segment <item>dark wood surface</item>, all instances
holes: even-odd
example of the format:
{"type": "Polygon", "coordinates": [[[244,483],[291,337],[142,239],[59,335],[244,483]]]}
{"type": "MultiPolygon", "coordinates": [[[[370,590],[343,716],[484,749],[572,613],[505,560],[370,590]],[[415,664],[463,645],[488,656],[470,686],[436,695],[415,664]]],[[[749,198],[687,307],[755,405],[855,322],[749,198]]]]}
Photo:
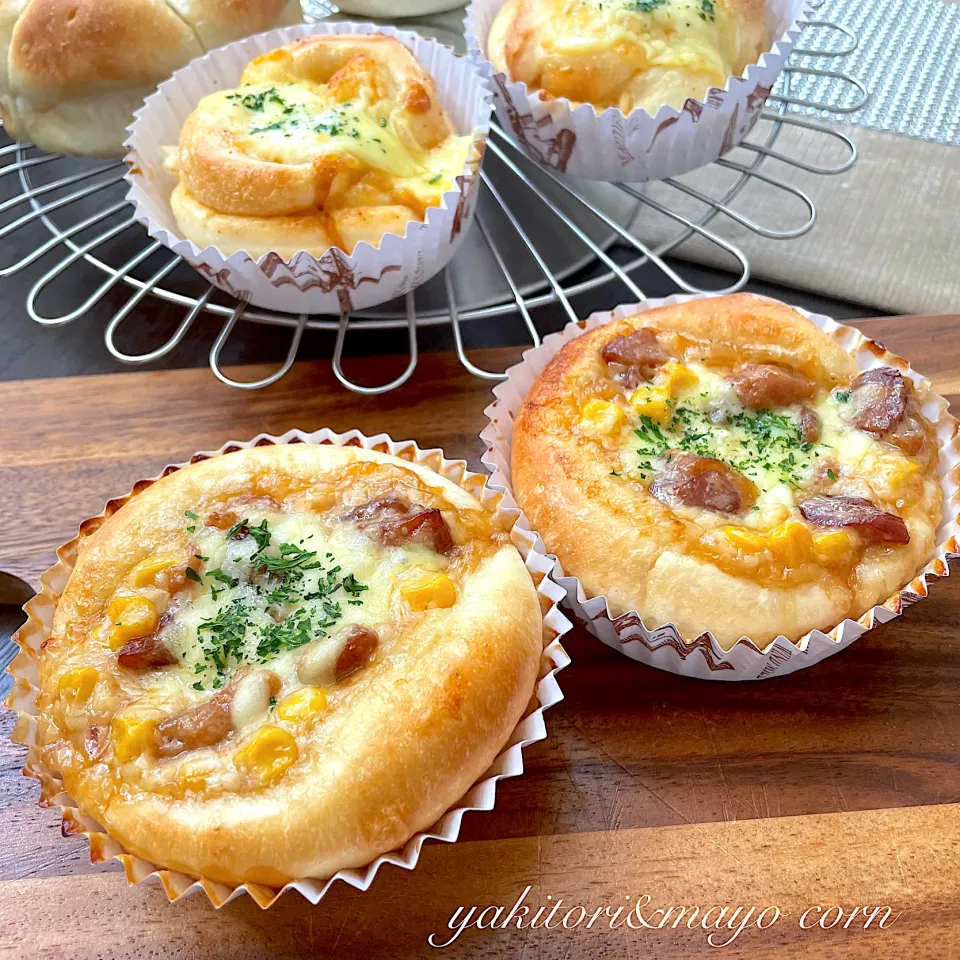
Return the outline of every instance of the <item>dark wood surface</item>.
{"type": "MultiPolygon", "coordinates": [[[[527,751],[527,774],[501,784],[494,812],[468,815],[460,843],[428,845],[414,873],[386,867],[365,895],[339,885],[315,908],[290,894],[264,914],[246,897],[216,913],[201,896],[171,906],[155,883],[130,888],[116,864],[90,865],[85,841],[61,838],[57,812],[36,807],[36,786],[19,775],[23,751],[3,740],[0,756],[0,955],[14,957],[302,957],[515,956],[553,958],[687,957],[716,955],[703,928],[611,929],[604,915],[589,929],[468,930],[446,950],[432,949],[427,938],[449,939],[448,920],[459,906],[512,905],[526,886],[532,910],[565,901],[552,926],[572,907],[612,909],[649,895],[652,910],[673,905],[779,907],[783,916],[767,929],[747,928],[719,955],[762,957],[960,957],[960,625],[960,584],[951,578],[934,586],[931,597],[829,661],[790,677],[739,686],[682,679],[630,662],[578,630],[564,640],[574,662],[559,678],[567,698],[547,715],[548,739],[527,751]],[[802,930],[799,921],[805,908],[835,906],[847,911],[834,930],[802,930]],[[890,905],[895,921],[865,929],[861,911],[843,928],[852,908],[890,905]]],[[[33,584],[80,521],[141,478],[198,450],[291,427],[380,430],[464,457],[477,469],[490,386],[465,374],[449,354],[425,355],[412,383],[385,398],[361,398],[334,385],[327,361],[301,364],[281,383],[253,395],[230,391],[201,369],[0,383],[2,486],[0,568],[33,584]]],[[[960,396],[960,316],[866,321],[863,329],[912,361],[946,395],[960,396]]],[[[501,369],[517,354],[499,348],[479,354],[478,363],[501,369]]],[[[385,380],[399,359],[367,360],[372,377],[385,380]]]]}

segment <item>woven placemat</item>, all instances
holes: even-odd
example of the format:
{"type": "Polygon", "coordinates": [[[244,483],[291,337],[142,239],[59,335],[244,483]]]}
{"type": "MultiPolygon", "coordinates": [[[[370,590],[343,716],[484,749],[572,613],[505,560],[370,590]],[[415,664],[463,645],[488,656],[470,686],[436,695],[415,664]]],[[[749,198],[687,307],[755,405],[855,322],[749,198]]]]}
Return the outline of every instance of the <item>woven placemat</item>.
{"type": "MultiPolygon", "coordinates": [[[[834,177],[817,176],[771,160],[763,168],[805,191],[817,204],[817,222],[811,231],[795,240],[767,240],[725,218],[714,220],[713,228],[745,251],[754,277],[870,306],[881,313],[951,312],[960,305],[960,234],[955,225],[960,204],[960,148],[851,125],[842,129],[856,142],[860,159],[848,172],[834,177]]],[[[798,200],[754,182],[738,196],[735,209],[758,222],[781,226],[802,222],[806,212],[798,200]]],[[[836,141],[799,128],[787,127],[777,142],[777,150],[811,164],[829,165],[838,159],[836,141]]],[[[652,211],[643,211],[634,223],[633,231],[650,243],[674,236],[677,228],[652,211]]],[[[701,239],[692,239],[678,249],[679,256],[713,266],[730,267],[728,255],[701,239]]],[[[662,184],[649,186],[651,197],[668,198],[673,209],[699,216],[703,207],[662,184]]],[[[714,196],[719,194],[728,174],[716,167],[684,178],[714,196]]]]}

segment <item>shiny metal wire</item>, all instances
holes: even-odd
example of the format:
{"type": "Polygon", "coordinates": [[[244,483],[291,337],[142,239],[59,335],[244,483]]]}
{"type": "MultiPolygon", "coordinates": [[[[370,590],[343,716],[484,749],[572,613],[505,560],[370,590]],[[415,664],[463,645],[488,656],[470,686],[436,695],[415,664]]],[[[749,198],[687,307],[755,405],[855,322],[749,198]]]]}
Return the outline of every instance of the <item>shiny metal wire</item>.
{"type": "MultiPolygon", "coordinates": [[[[680,291],[702,291],[665,259],[694,235],[717,246],[729,257],[735,281],[711,292],[731,292],[742,288],[751,277],[748,258],[713,225],[729,221],[771,240],[797,238],[811,229],[817,219],[814,199],[764,166],[771,160],[823,177],[844,173],[856,160],[856,148],[850,137],[789,109],[808,108],[840,115],[860,109],[870,96],[864,83],[837,70],[789,63],[749,142],[739,145],[747,159],[720,158],[715,164],[736,175],[732,184],[718,197],[674,178],[663,182],[678,194],[699,201],[705,209],[696,217],[678,212],[670,203],[655,199],[640,185],[615,184],[629,202],[655,210],[675,223],[677,233],[653,248],[586,198],[575,182],[547,170],[529,174],[519,159],[524,155],[507,134],[494,126],[488,149],[497,159],[496,175],[488,166],[480,176],[491,201],[477,216],[476,231],[510,292],[498,303],[479,305],[459,304],[450,270],[444,270],[445,306],[418,310],[414,293],[407,294],[400,312],[393,305],[337,318],[283,314],[252,308],[244,302],[218,302],[227,298],[210,287],[196,297],[171,281],[181,258],[169,257],[145,280],[132,272],[164,249],[124,213],[127,204],[108,201],[122,183],[124,164],[112,160],[46,183],[36,182],[37,170],[60,158],[40,153],[31,144],[15,142],[0,147],[0,186],[15,177],[20,191],[0,203],[0,216],[10,213],[14,218],[0,226],[0,244],[41,223],[50,236],[35,247],[16,245],[20,257],[0,266],[0,278],[19,274],[47,255],[60,256],[31,286],[25,306],[31,319],[45,326],[61,326],[94,309],[113,290],[127,291],[126,301],[108,319],[104,339],[109,353],[123,364],[143,364],[157,361],[177,347],[203,312],[224,319],[208,357],[213,374],[225,384],[247,391],[279,381],[292,367],[305,329],[336,331],[336,341],[331,360],[334,375],[346,389],[372,396],[398,388],[412,376],[418,361],[417,327],[450,322],[459,359],[470,373],[486,379],[501,379],[505,374],[480,368],[467,357],[462,328],[463,322],[517,313],[533,346],[541,342],[532,314],[538,308],[557,303],[572,320],[578,316],[570,300],[580,294],[617,281],[636,300],[645,294],[631,274],[649,263],[680,291]],[[562,280],[553,273],[503,195],[519,183],[530,203],[539,205],[586,249],[594,265],[589,276],[562,280]],[[358,384],[343,372],[343,355],[348,332],[407,327],[410,358],[403,372],[387,384],[358,384]],[[220,360],[224,345],[245,321],[290,328],[291,338],[285,359],[277,369],[254,381],[238,381],[223,370],[220,360]],[[183,308],[184,317],[165,341],[145,353],[129,354],[116,345],[117,332],[139,303],[149,296],[183,308]],[[795,227],[759,223],[736,210],[735,198],[753,181],[761,182],[802,205],[806,217],[795,227]],[[57,316],[44,315],[38,303],[47,288],[82,263],[104,274],[101,283],[73,309],[57,316]],[[845,157],[833,166],[814,166],[774,148],[785,123],[839,141],[845,157]],[[818,102],[792,93],[796,76],[817,76],[848,85],[843,105],[818,102]],[[622,264],[584,230],[571,214],[574,209],[589,212],[631,258],[622,264]],[[509,267],[515,256],[528,256],[544,278],[536,290],[526,292],[509,267]],[[104,207],[63,227],[53,218],[102,194],[104,207]],[[506,252],[494,239],[491,217],[500,217],[516,241],[506,252]],[[126,261],[113,267],[103,249],[121,243],[126,261]],[[541,190],[537,178],[546,178],[559,192],[554,201],[541,190]]],[[[820,19],[810,25],[839,34],[844,43],[832,50],[795,49],[798,56],[836,58],[855,51],[858,39],[848,28],[820,19]]],[[[328,7],[322,0],[310,0],[319,16],[328,7]]]]}

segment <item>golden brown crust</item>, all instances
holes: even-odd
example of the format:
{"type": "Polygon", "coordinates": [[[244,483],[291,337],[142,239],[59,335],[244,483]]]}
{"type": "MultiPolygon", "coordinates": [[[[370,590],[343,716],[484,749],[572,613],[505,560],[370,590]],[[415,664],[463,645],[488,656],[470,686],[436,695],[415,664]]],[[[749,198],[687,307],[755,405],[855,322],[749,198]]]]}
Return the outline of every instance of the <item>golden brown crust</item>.
{"type": "Polygon", "coordinates": [[[486,41],[486,56],[512,81],[523,81],[529,88],[576,103],[587,102],[600,109],[615,107],[626,113],[641,107],[654,115],[664,103],[680,109],[688,98],[703,100],[709,87],[723,87],[730,76],[737,76],[769,46],[763,0],[718,0],[707,7],[694,0],[664,0],[647,11],[623,0],[583,0],[572,4],[564,0],[508,0],[497,14],[486,41]]]}
{"type": "Polygon", "coordinates": [[[305,37],[253,60],[244,71],[239,93],[215,94],[204,99],[182,125],[178,153],[170,165],[181,181],[170,202],[183,235],[202,247],[214,245],[227,255],[242,250],[256,258],[274,252],[287,259],[302,249],[318,256],[335,244],[350,254],[361,239],[376,247],[386,233],[403,234],[409,222],[423,220],[427,206],[438,205],[465,161],[469,141],[455,136],[431,78],[400,40],[383,35],[305,37]],[[265,103],[267,112],[282,101],[286,106],[267,117],[262,106],[253,111],[237,105],[242,92],[270,90],[280,91],[265,103]],[[302,92],[307,98],[301,106],[296,99],[302,92]],[[275,140],[263,137],[273,129],[275,140]]]}
{"type": "Polygon", "coordinates": [[[375,247],[387,232],[403,235],[411,219],[411,210],[406,206],[396,205],[294,214],[267,218],[221,214],[197,201],[182,184],[178,184],[171,197],[171,206],[181,230],[200,247],[214,246],[222,250],[246,250],[256,257],[272,251],[287,261],[301,250],[322,251],[335,246],[349,253],[363,240],[375,247]]]}
{"type": "Polygon", "coordinates": [[[0,106],[14,133],[52,151],[108,156],[121,152],[124,129],[131,122],[133,111],[147,93],[179,67],[211,48],[270,27],[299,21],[299,4],[291,0],[40,0],[4,0],[0,5],[0,52],[5,72],[0,75],[0,106]]]}
{"type": "MultiPolygon", "coordinates": [[[[425,468],[383,454],[352,447],[295,445],[262,447],[214,458],[174,473],[141,492],[83,542],[77,564],[56,609],[52,638],[40,656],[40,742],[47,762],[85,814],[93,817],[133,853],[165,866],[229,883],[251,880],[277,886],[295,877],[326,877],[342,867],[361,866],[430,825],[463,794],[491,763],[530,702],[542,649],[540,609],[533,584],[516,549],[498,537],[481,505],[459,488],[425,468]],[[94,665],[107,685],[119,685],[121,709],[137,688],[135,680],[119,674],[97,631],[106,605],[134,566],[181,535],[186,509],[242,493],[274,497],[319,498],[330,509],[331,482],[355,503],[399,481],[426,503],[440,503],[458,525],[458,557],[451,561],[459,595],[453,606],[420,613],[382,642],[375,659],[329,691],[327,712],[298,734],[299,758],[277,783],[252,792],[221,789],[208,795],[184,784],[179,796],[151,786],[152,761],[142,756],[136,766],[120,763],[108,743],[97,764],[88,759],[76,726],[83,718],[65,704],[59,683],[66,670],[94,665]]],[[[230,768],[233,745],[215,764],[230,768]]]]}
{"type": "MultiPolygon", "coordinates": [[[[716,541],[729,525],[751,524],[750,513],[731,517],[708,511],[677,510],[648,493],[649,479],[619,475],[616,450],[581,435],[576,427],[586,398],[604,396],[629,410],[599,353],[612,338],[645,327],[654,329],[672,357],[688,362],[704,360],[726,376],[743,362],[778,363],[804,374],[823,392],[850,382],[859,372],[856,362],[836,342],[790,308],[765,298],[736,294],[652,310],[605,325],[570,341],[549,363],[528,393],[514,428],[511,478],[518,503],[568,574],[579,578],[588,596],[606,596],[613,617],[636,609],[650,628],[672,620],[688,640],[710,629],[725,648],[745,634],[762,644],[782,634],[794,641],[813,628],[830,629],[844,617],[857,617],[910,579],[932,552],[942,496],[936,473],[936,441],[928,424],[924,451],[910,458],[890,444],[878,442],[870,449],[866,476],[841,475],[829,492],[865,496],[906,520],[912,540],[908,546],[869,546],[834,568],[805,561],[798,569],[732,551],[730,556],[716,550],[716,541]],[[890,479],[901,470],[908,479],[890,479]]],[[[780,517],[804,523],[795,506],[781,511],[780,517]]],[[[629,423],[617,443],[631,444],[629,423]]],[[[746,533],[770,534],[761,526],[746,533]]]]}

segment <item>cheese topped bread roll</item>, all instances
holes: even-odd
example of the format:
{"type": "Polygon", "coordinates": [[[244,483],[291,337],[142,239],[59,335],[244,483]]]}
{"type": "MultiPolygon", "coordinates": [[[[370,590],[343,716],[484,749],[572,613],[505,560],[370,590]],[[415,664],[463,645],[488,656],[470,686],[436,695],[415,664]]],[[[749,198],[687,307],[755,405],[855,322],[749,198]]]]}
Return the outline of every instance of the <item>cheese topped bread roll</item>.
{"type": "Polygon", "coordinates": [[[472,137],[456,135],[440,102],[433,81],[401,41],[382,35],[305,37],[255,59],[244,70],[239,87],[205,96],[183,125],[178,148],[167,164],[180,180],[171,197],[172,210],[184,235],[200,247],[215,246],[228,255],[241,249],[256,258],[273,252],[288,260],[301,249],[317,255],[333,246],[350,253],[361,240],[377,246],[385,233],[404,234],[409,221],[423,221],[428,207],[440,204],[444,191],[451,189],[472,148],[472,137]]]}
{"type": "Polygon", "coordinates": [[[794,642],[814,628],[829,630],[845,618],[856,618],[907,583],[931,556],[942,508],[937,435],[921,411],[927,393],[896,367],[862,371],[838,343],[793,309],[765,298],[737,294],[655,309],[604,325],[569,342],[545,368],[526,398],[514,429],[512,473],[516,500],[567,572],[579,578],[589,596],[606,596],[613,617],[636,610],[649,628],[672,621],[687,641],[709,631],[726,650],[744,635],[764,644],[781,635],[794,642]]]}
{"type": "Polygon", "coordinates": [[[83,811],[133,854],[184,873],[232,884],[250,880],[276,887],[299,877],[327,877],[343,867],[361,867],[434,823],[489,767],[531,702],[542,650],[542,620],[536,587],[501,521],[462,488],[419,464],[356,447],[297,444],[256,447],[195,463],[148,486],[84,539],[39,659],[39,740],[45,764],[83,811]]]}
{"type": "Polygon", "coordinates": [[[487,56],[513,82],[524,82],[529,88],[541,90],[543,96],[591,103],[599,110],[614,107],[626,113],[641,108],[654,115],[665,104],[681,109],[688,97],[704,101],[709,87],[723,88],[729,77],[740,75],[769,45],[762,0],[507,0],[493,23],[487,41],[487,56]]]}

